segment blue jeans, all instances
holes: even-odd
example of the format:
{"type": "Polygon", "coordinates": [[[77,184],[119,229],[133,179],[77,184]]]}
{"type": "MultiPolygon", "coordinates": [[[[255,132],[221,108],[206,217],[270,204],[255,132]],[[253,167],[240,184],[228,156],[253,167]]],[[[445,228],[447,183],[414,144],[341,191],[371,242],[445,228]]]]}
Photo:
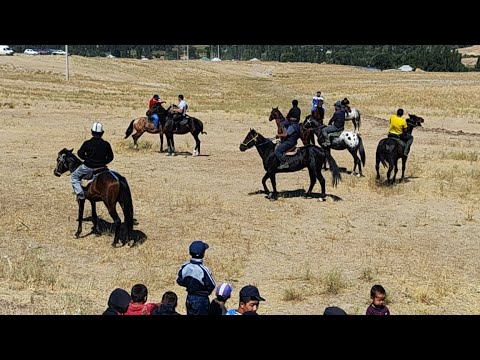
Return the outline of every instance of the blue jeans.
{"type": "Polygon", "coordinates": [[[275,156],[278,158],[281,163],[285,162],[285,152],[292,148],[296,145],[297,141],[290,141],[286,140],[286,141],[281,142],[276,148],[274,152],[275,156]]]}
{"type": "Polygon", "coordinates": [[[159,122],[159,118],[158,114],[152,114],[151,117],[154,121],[155,128],[156,126],[158,129],[159,122]]]}
{"type": "Polygon", "coordinates": [[[83,164],[81,164],[71,175],[71,183],[73,187],[73,189],[76,195],[82,194],[83,193],[83,189],[81,185],[81,177],[93,171],[94,170],[90,168],[83,164]]]}
{"type": "Polygon", "coordinates": [[[210,302],[208,297],[193,295],[187,295],[186,302],[187,315],[208,315],[210,302]]]}

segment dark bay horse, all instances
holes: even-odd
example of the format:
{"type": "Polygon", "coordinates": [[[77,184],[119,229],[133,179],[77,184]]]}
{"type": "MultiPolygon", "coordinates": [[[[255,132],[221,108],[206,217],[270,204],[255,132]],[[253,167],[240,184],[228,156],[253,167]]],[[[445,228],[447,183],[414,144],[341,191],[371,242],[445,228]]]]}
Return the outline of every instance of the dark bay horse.
{"type": "MultiPolygon", "coordinates": [[[[329,153],[330,149],[339,150],[348,150],[354,159],[354,165],[352,174],[356,176],[356,172],[357,165],[359,170],[358,176],[362,176],[362,163],[365,167],[366,157],[362,139],[359,134],[355,132],[343,131],[339,136],[332,139],[330,146],[325,149],[329,153]],[[356,154],[360,154],[360,157],[356,154]]],[[[320,123],[312,117],[305,120],[304,124],[305,128],[312,129],[317,138],[317,140],[320,146],[324,142],[322,130],[326,125],[320,123]]]]}
{"type": "MultiPolygon", "coordinates": [[[[376,152],[376,164],[375,166],[377,174],[376,179],[380,180],[379,166],[380,161],[385,168],[388,164],[387,177],[387,184],[394,184],[398,170],[398,159],[402,158],[402,173],[400,181],[404,179],[406,163],[408,157],[404,155],[404,144],[395,138],[388,138],[388,137],[381,140],[378,144],[376,152]],[[392,170],[394,170],[394,174],[392,179],[390,179],[392,170]]],[[[411,134],[414,128],[421,125],[424,121],[424,119],[415,115],[410,115],[407,120],[407,133],[411,134]]]]}
{"type": "Polygon", "coordinates": [[[326,193],[325,188],[325,180],[321,172],[322,166],[326,157],[328,161],[333,175],[332,180],[332,186],[336,187],[341,178],[338,166],[333,158],[321,148],[314,145],[309,145],[299,148],[295,155],[286,157],[289,164],[289,169],[277,169],[279,162],[277,158],[274,154],[275,145],[271,140],[267,139],[251,128],[248,134],[240,145],[240,151],[243,152],[255,146],[263,161],[264,168],[266,172],[262,179],[262,184],[265,192],[270,200],[276,200],[278,195],[276,187],[276,173],[295,172],[308,167],[310,179],[310,185],[305,195],[307,197],[311,197],[312,190],[318,178],[321,186],[321,199],[325,200],[326,193]],[[270,179],[273,188],[273,192],[269,191],[266,184],[267,179],[270,179]]]}
{"type": "Polygon", "coordinates": [[[184,119],[177,124],[175,129],[174,122],[174,118],[180,115],[174,111],[179,107],[173,104],[167,109],[167,114],[165,124],[161,127],[163,127],[163,132],[167,138],[168,154],[166,155],[175,155],[174,134],[178,135],[182,135],[187,133],[191,133],[195,141],[195,147],[191,155],[196,156],[200,155],[200,147],[201,143],[198,134],[208,134],[203,130],[204,126],[202,121],[195,117],[190,116],[186,115],[184,119]]]}
{"type": "Polygon", "coordinates": [[[170,108],[166,109],[159,103],[156,103],[152,108],[147,111],[148,116],[152,114],[158,114],[160,123],[159,130],[156,130],[154,124],[148,121],[148,117],[147,116],[137,118],[132,120],[125,133],[125,139],[129,137],[133,132],[134,129],[136,131],[132,136],[134,143],[134,148],[137,149],[138,147],[138,140],[143,133],[145,132],[153,134],[159,134],[160,138],[160,152],[163,153],[163,134],[164,136],[163,127],[166,121],[166,116],[170,108]]]}
{"type": "MultiPolygon", "coordinates": [[[[277,133],[286,133],[286,128],[285,123],[286,125],[287,120],[278,108],[276,107],[272,109],[269,117],[269,121],[275,120],[277,127],[277,133]]],[[[300,137],[304,145],[310,144],[314,144],[313,139],[313,132],[309,129],[305,129],[304,124],[300,122],[299,124],[301,132],[301,136],[300,137]]]]}
{"type": "MultiPolygon", "coordinates": [[[[119,241],[121,220],[116,210],[117,201],[121,205],[124,215],[127,231],[126,241],[122,241],[123,245],[129,241],[129,236],[133,229],[134,220],[133,217],[133,204],[130,189],[126,178],[116,172],[107,169],[94,177],[93,181],[88,186],[85,191],[86,199],[91,202],[93,226],[92,231],[96,234],[100,233],[97,227],[98,221],[98,217],[96,211],[96,202],[103,201],[108,211],[114,222],[115,228],[114,240],[112,246],[116,247],[119,241]]],[[[59,176],[68,171],[73,172],[83,162],[73,154],[73,149],[69,150],[65,148],[58,153],[56,166],[54,170],[54,175],[59,176]]],[[[75,234],[77,239],[82,231],[82,224],[85,200],[78,200],[79,205],[78,218],[78,228],[75,234]]]]}

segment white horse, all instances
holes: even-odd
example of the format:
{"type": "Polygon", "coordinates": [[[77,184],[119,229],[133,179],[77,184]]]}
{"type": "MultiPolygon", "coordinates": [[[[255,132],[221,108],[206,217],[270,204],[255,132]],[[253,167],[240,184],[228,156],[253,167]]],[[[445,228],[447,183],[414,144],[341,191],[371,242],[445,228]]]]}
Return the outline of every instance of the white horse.
{"type": "Polygon", "coordinates": [[[354,126],[354,132],[358,132],[360,130],[361,120],[361,116],[360,111],[355,108],[351,108],[350,112],[347,111],[345,120],[348,121],[352,121],[352,122],[354,126]]]}

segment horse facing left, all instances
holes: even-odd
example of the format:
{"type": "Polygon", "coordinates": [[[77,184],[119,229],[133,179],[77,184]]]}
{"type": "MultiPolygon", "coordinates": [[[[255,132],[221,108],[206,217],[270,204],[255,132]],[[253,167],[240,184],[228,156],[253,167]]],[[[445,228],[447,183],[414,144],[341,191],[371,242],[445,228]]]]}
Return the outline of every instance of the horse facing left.
{"type": "MultiPolygon", "coordinates": [[[[93,182],[89,185],[85,191],[86,199],[90,201],[92,209],[92,219],[93,223],[92,232],[99,235],[101,231],[97,228],[98,222],[98,217],[96,211],[96,202],[103,201],[108,211],[114,222],[115,230],[114,238],[112,246],[117,247],[119,241],[121,220],[116,210],[117,201],[121,205],[124,215],[127,231],[126,239],[121,241],[124,246],[129,240],[130,233],[133,231],[134,218],[133,220],[133,204],[130,189],[126,178],[116,172],[110,170],[106,170],[95,176],[93,182]]],[[[73,149],[69,150],[65,148],[58,153],[56,166],[54,170],[54,175],[59,177],[64,173],[68,171],[73,172],[83,162],[73,154],[73,149]]],[[[82,224],[85,200],[78,200],[79,207],[78,216],[78,227],[75,235],[77,239],[82,231],[82,224]]]]}
{"type": "MultiPolygon", "coordinates": [[[[278,107],[273,107],[269,116],[269,121],[275,120],[277,127],[277,133],[285,133],[285,125],[287,120],[280,111],[278,107]]],[[[306,145],[310,144],[314,144],[313,135],[313,130],[304,128],[304,123],[299,123],[301,133],[300,138],[303,144],[306,145]]]]}

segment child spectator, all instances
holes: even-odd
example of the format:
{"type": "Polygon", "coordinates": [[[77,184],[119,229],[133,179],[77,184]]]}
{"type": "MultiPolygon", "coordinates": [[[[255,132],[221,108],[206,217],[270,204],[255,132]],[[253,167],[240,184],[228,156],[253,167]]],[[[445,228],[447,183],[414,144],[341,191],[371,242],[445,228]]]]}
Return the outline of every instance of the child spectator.
{"type": "Polygon", "coordinates": [[[189,252],[192,258],[187,262],[182,265],[178,273],[178,276],[176,281],[178,285],[185,287],[188,294],[186,300],[187,315],[208,315],[210,302],[209,300],[209,296],[215,288],[216,285],[209,268],[203,265],[203,259],[205,254],[205,250],[209,248],[208,244],[199,240],[197,240],[192,242],[189,248],[189,252]]]}
{"type": "Polygon", "coordinates": [[[370,296],[373,302],[369,306],[366,311],[366,315],[390,315],[390,312],[387,306],[385,306],[386,290],[380,285],[374,285],[371,289],[370,296]]]}
{"type": "Polygon", "coordinates": [[[137,284],[132,287],[131,292],[131,301],[128,307],[128,309],[125,315],[150,315],[153,310],[159,306],[159,304],[150,303],[146,303],[148,296],[148,292],[147,287],[143,284],[137,284]]]}
{"type": "Polygon", "coordinates": [[[178,302],[178,298],[175,292],[171,291],[168,291],[163,294],[162,299],[160,306],[155,309],[151,312],[151,315],[182,315],[177,312],[176,311],[176,307],[178,302]]]}
{"type": "Polygon", "coordinates": [[[129,294],[124,289],[116,288],[110,295],[108,301],[108,308],[104,311],[102,315],[124,315],[128,308],[131,298],[129,294]]]}
{"type": "Polygon", "coordinates": [[[231,309],[227,311],[226,315],[242,315],[247,312],[257,312],[259,305],[259,301],[265,301],[265,299],[260,296],[258,288],[252,285],[247,285],[240,290],[239,297],[239,305],[237,309],[231,309]]]}
{"type": "Polygon", "coordinates": [[[222,283],[217,286],[216,291],[216,298],[211,301],[209,309],[209,315],[226,315],[227,311],[226,305],[226,301],[231,297],[231,293],[233,289],[232,285],[228,283],[222,283]]]}

